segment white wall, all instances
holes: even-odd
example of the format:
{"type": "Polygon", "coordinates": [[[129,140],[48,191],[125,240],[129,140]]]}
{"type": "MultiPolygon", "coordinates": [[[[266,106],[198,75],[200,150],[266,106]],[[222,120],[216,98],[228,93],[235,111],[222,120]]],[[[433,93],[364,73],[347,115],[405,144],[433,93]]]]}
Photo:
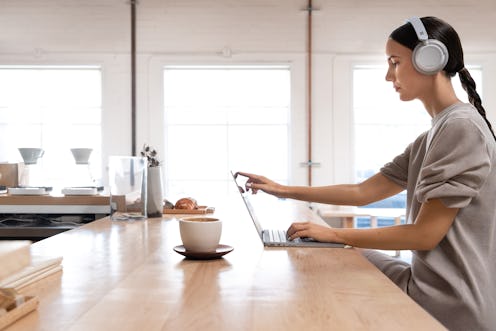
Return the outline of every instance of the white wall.
{"type": "MultiPolygon", "coordinates": [[[[161,79],[160,66],[165,63],[181,62],[196,63],[256,63],[270,61],[293,64],[293,130],[301,136],[294,137],[293,178],[295,184],[306,184],[306,170],[298,165],[306,160],[305,140],[306,70],[306,36],[307,16],[305,0],[139,0],[137,16],[138,32],[138,149],[144,141],[162,148],[161,79]],[[223,56],[223,49],[229,49],[233,54],[229,57],[223,56]]],[[[364,0],[314,0],[313,25],[313,142],[313,161],[322,163],[320,167],[314,169],[313,185],[349,180],[351,165],[350,152],[350,92],[351,85],[350,66],[356,58],[366,56],[381,57],[387,35],[408,17],[430,15],[438,16],[450,22],[460,34],[468,59],[479,61],[485,65],[484,88],[485,104],[491,120],[496,121],[496,103],[490,91],[494,89],[496,38],[493,33],[496,14],[496,2],[492,0],[419,0],[415,1],[381,0],[374,1],[364,0]]],[[[104,72],[103,97],[103,155],[130,153],[130,22],[129,0],[0,0],[0,64],[102,64],[104,72]]]]}

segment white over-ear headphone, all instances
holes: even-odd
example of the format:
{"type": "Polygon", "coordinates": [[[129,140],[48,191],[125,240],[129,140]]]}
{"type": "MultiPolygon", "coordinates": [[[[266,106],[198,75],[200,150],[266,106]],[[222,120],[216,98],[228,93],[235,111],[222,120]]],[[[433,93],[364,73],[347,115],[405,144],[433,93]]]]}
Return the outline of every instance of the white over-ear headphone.
{"type": "Polygon", "coordinates": [[[416,17],[412,17],[406,21],[411,23],[417,35],[419,42],[413,51],[412,60],[413,65],[418,72],[427,75],[433,75],[443,70],[448,61],[449,55],[446,46],[438,40],[434,39],[429,39],[427,32],[420,18],[416,17]]]}

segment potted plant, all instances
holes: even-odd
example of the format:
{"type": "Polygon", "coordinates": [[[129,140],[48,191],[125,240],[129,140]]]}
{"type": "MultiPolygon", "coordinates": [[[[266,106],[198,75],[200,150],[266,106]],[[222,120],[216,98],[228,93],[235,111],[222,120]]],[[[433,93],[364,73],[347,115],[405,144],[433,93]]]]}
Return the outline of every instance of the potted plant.
{"type": "Polygon", "coordinates": [[[147,217],[161,217],[163,212],[163,201],[162,178],[161,163],[157,156],[157,151],[153,148],[148,145],[149,144],[144,144],[141,154],[142,157],[146,157],[147,161],[148,168],[147,181],[147,217]]]}

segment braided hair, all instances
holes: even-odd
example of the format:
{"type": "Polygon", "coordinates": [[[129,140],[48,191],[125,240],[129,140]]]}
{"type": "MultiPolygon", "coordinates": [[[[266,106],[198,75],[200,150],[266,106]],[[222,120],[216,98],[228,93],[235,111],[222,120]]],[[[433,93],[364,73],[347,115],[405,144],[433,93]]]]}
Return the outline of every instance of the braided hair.
{"type": "MultiPolygon", "coordinates": [[[[490,123],[486,116],[486,111],[482,105],[482,101],[476,89],[476,84],[468,70],[465,68],[463,52],[459,36],[455,30],[447,23],[436,17],[422,17],[421,20],[428,34],[430,39],[435,39],[440,41],[447,47],[449,55],[448,62],[442,71],[449,77],[453,77],[458,73],[459,78],[463,89],[467,92],[469,101],[483,118],[487,124],[495,140],[496,136],[490,123]]],[[[406,23],[399,27],[391,33],[390,38],[410,49],[413,50],[419,42],[418,38],[414,29],[410,23],[406,23]]]]}
{"type": "Polygon", "coordinates": [[[479,95],[476,90],[476,84],[468,70],[464,66],[458,73],[462,86],[467,93],[468,94],[469,102],[476,107],[481,116],[483,117],[495,139],[496,137],[491,124],[487,118],[485,109],[482,105],[482,101],[479,95]]]}

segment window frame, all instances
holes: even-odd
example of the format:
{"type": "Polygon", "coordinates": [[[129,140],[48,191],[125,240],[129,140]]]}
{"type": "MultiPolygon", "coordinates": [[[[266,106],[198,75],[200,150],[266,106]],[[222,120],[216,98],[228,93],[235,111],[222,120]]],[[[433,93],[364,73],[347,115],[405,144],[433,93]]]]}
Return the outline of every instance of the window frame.
{"type": "MultiPolygon", "coordinates": [[[[103,98],[103,71],[102,66],[93,64],[49,64],[43,63],[15,64],[0,62],[0,69],[10,71],[18,71],[22,75],[26,75],[22,72],[31,71],[34,76],[29,76],[37,81],[41,78],[50,78],[46,72],[92,71],[98,74],[98,90],[99,95],[98,104],[82,107],[86,110],[94,109],[98,115],[98,120],[87,122],[72,123],[74,130],[81,132],[85,131],[89,128],[97,129],[96,133],[98,137],[96,146],[77,143],[66,145],[67,149],[53,149],[49,142],[54,133],[53,129],[58,127],[58,123],[43,118],[52,115],[50,110],[56,109],[65,111],[65,105],[74,110],[80,108],[77,103],[62,104],[62,109],[56,99],[46,105],[42,96],[40,100],[36,99],[42,103],[32,104],[35,113],[41,112],[39,118],[29,121],[22,120],[21,129],[27,129],[31,127],[46,139],[36,143],[20,143],[16,141],[9,141],[7,145],[16,144],[9,148],[9,152],[1,162],[23,162],[22,157],[13,152],[19,147],[31,147],[42,148],[46,151],[50,149],[52,153],[49,161],[45,158],[38,162],[40,169],[44,174],[43,184],[58,187],[70,185],[71,170],[67,170],[66,167],[75,163],[68,148],[91,147],[93,150],[89,167],[95,180],[101,180],[103,167],[102,162],[102,139],[101,134],[102,130],[103,98]],[[63,177],[59,174],[63,167],[67,172],[63,173],[63,177]]],[[[2,125],[17,127],[20,123],[6,121],[2,121],[2,125]]],[[[82,140],[74,135],[70,140],[82,140]]],[[[63,133],[59,138],[64,139],[63,133]]],[[[64,112],[57,114],[56,118],[64,112]]]]}
{"type": "MultiPolygon", "coordinates": [[[[306,139],[300,139],[306,136],[306,114],[301,111],[305,106],[306,97],[300,93],[305,87],[305,80],[301,78],[305,76],[305,57],[300,54],[295,54],[283,59],[277,54],[236,55],[236,59],[223,57],[216,55],[195,57],[189,56],[152,56],[148,62],[148,79],[149,95],[148,102],[146,106],[147,120],[143,130],[138,132],[139,141],[145,141],[155,146],[159,153],[168,153],[164,142],[166,135],[164,130],[166,121],[163,111],[164,107],[163,97],[163,68],[177,66],[260,66],[269,65],[289,67],[290,75],[290,101],[289,146],[288,153],[289,157],[288,174],[289,185],[304,185],[306,181],[306,168],[301,167],[300,163],[306,159],[306,139]]],[[[162,164],[164,173],[167,173],[167,164],[162,164]]],[[[231,169],[249,171],[251,169],[231,169]]]]}
{"type": "MultiPolygon", "coordinates": [[[[332,93],[334,97],[332,103],[332,113],[333,121],[332,125],[333,133],[333,157],[334,163],[333,168],[333,173],[334,183],[353,183],[355,180],[355,166],[354,153],[355,153],[353,107],[353,67],[363,65],[382,65],[387,62],[384,55],[365,54],[361,55],[351,54],[344,54],[333,57],[333,82],[332,93]]],[[[496,125],[496,101],[496,96],[490,92],[496,84],[496,58],[488,54],[465,54],[465,63],[480,66],[482,71],[483,88],[482,93],[484,95],[483,104],[487,112],[487,117],[495,127],[496,125]]],[[[386,72],[383,73],[385,78],[386,72]]]]}
{"type": "Polygon", "coordinates": [[[130,113],[130,104],[123,102],[123,97],[129,96],[129,85],[128,80],[122,78],[124,73],[128,72],[129,63],[127,55],[103,53],[87,53],[83,54],[65,53],[47,53],[42,50],[31,53],[22,53],[0,54],[0,65],[5,66],[98,66],[101,70],[101,94],[102,98],[101,129],[101,167],[100,172],[102,176],[101,180],[103,185],[107,185],[108,181],[107,166],[109,155],[130,155],[131,149],[131,136],[130,138],[131,119],[130,115],[126,117],[121,114],[126,113],[130,113]]]}

